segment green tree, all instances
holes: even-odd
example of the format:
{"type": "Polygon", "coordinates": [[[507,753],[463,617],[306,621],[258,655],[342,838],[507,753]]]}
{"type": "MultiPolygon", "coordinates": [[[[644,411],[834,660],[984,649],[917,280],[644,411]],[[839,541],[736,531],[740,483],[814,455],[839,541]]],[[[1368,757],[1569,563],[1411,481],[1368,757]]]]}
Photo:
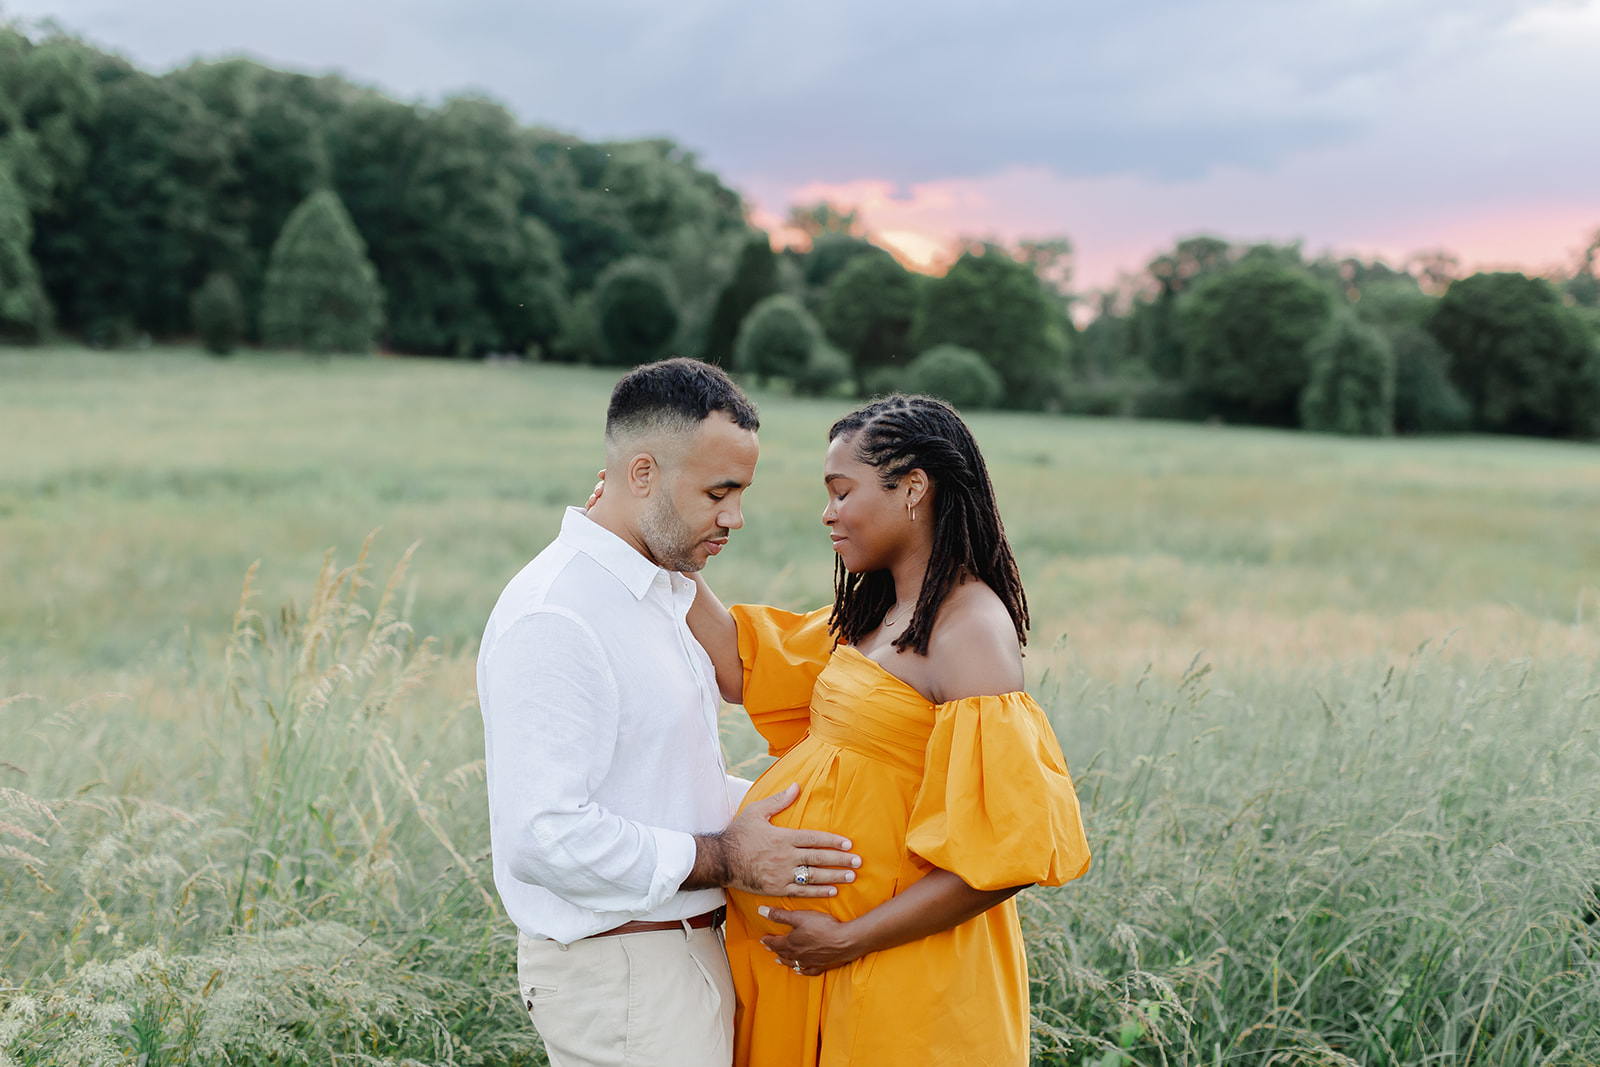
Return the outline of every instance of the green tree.
{"type": "Polygon", "coordinates": [[[1160,379],[1178,379],[1184,374],[1184,352],[1178,325],[1178,306],[1182,297],[1207,277],[1227,269],[1238,256],[1230,243],[1218,237],[1202,235],[1180,241],[1172,251],[1156,257],[1146,267],[1146,274],[1155,292],[1134,302],[1129,315],[1129,336],[1131,361],[1141,365],[1160,379]]]}
{"type": "Polygon", "coordinates": [[[1391,278],[1369,279],[1359,285],[1353,309],[1363,321],[1383,329],[1402,327],[1424,327],[1431,317],[1438,298],[1427,295],[1415,280],[1406,274],[1391,278]]]}
{"type": "Polygon", "coordinates": [[[677,338],[674,343],[677,354],[704,360],[711,319],[722,292],[732,277],[745,243],[745,231],[730,232],[692,226],[680,226],[657,243],[664,248],[660,258],[672,277],[677,294],[681,319],[677,338]]]}
{"type": "Polygon", "coordinates": [[[243,139],[235,158],[241,184],[248,190],[247,223],[253,247],[267,246],[295,207],[310,193],[329,184],[331,167],[320,118],[288,98],[267,98],[243,121],[243,139]]]}
{"type": "Polygon", "coordinates": [[[865,255],[885,254],[882,249],[860,236],[839,232],[826,232],[814,237],[810,249],[802,255],[800,262],[802,278],[810,293],[822,293],[834,277],[858,257],[865,255]]]}
{"type": "Polygon", "coordinates": [[[245,323],[244,305],[237,286],[231,276],[224,272],[214,272],[191,299],[191,322],[207,350],[216,355],[227,355],[234,351],[243,336],[245,323]]]}
{"type": "Polygon", "coordinates": [[[1395,363],[1394,428],[1402,434],[1460,433],[1471,425],[1470,409],[1446,372],[1446,355],[1426,329],[1439,298],[1426,294],[1415,276],[1380,264],[1346,259],[1342,265],[1344,278],[1353,292],[1353,312],[1382,335],[1393,351],[1395,363]]]}
{"type": "Polygon", "coordinates": [[[31,216],[24,193],[13,177],[10,161],[0,153],[0,335],[35,341],[48,330],[51,320],[51,310],[31,254],[32,232],[31,216]]]}
{"type": "Polygon", "coordinates": [[[1074,270],[1074,246],[1068,237],[1023,240],[1017,244],[1016,258],[1031,267],[1047,290],[1061,302],[1064,308],[1070,308],[1075,298],[1072,293],[1074,270]]]}
{"type": "Polygon", "coordinates": [[[822,331],[814,319],[794,297],[781,294],[765,298],[748,315],[741,326],[735,346],[734,364],[738,370],[753,376],[762,383],[774,376],[794,380],[802,376],[814,350],[822,343],[822,331]]]}
{"type": "Polygon", "coordinates": [[[1600,308],[1600,230],[1596,230],[1587,246],[1580,254],[1572,275],[1562,286],[1568,299],[1581,308],[1593,309],[1600,308]]]}
{"type": "Polygon", "coordinates": [[[190,296],[214,265],[237,262],[247,242],[243,227],[218,217],[215,208],[220,191],[231,177],[230,142],[225,125],[176,81],[142,74],[121,60],[101,56],[94,67],[101,102],[88,133],[89,154],[81,180],[67,193],[59,209],[36,217],[35,252],[44,282],[67,326],[85,331],[91,338],[104,337],[135,327],[157,334],[182,333],[188,325],[190,296]]]}
{"type": "Polygon", "coordinates": [[[1577,309],[1579,316],[1586,321],[1598,344],[1600,342],[1600,306],[1593,307],[1581,307],[1577,309]]]}
{"type": "Polygon", "coordinates": [[[57,34],[35,43],[10,26],[0,25],[0,152],[9,157],[14,177],[33,213],[58,211],[64,196],[81,181],[90,151],[88,132],[100,107],[100,91],[94,75],[93,52],[79,42],[57,34]]]}
{"type": "Polygon", "coordinates": [[[174,83],[192,94],[226,127],[232,148],[232,179],[220,192],[217,213],[246,227],[251,250],[268,251],[291,211],[314,191],[330,184],[331,166],[325,129],[328,118],[339,108],[324,79],[276,71],[248,59],[230,59],[215,63],[195,63],[171,75],[174,83]]]}
{"type": "Polygon", "coordinates": [[[1324,259],[1315,264],[1319,271],[1326,268],[1335,280],[1336,286],[1361,311],[1361,305],[1370,301],[1376,295],[1389,290],[1402,291],[1412,294],[1424,295],[1415,276],[1406,271],[1392,267],[1382,260],[1363,260],[1357,257],[1347,257],[1337,261],[1324,259]]]}
{"type": "Polygon", "coordinates": [[[603,364],[609,361],[605,343],[600,333],[595,310],[595,291],[592,289],[578,295],[572,302],[561,333],[553,341],[553,358],[560,361],[603,364]]]}
{"type": "MultiPolygon", "coordinates": [[[[684,231],[692,231],[705,244],[715,246],[746,231],[743,200],[713,174],[701,168],[694,154],[666,140],[590,144],[547,130],[524,131],[525,151],[518,156],[524,169],[523,208],[545,222],[557,237],[573,293],[589,290],[603,269],[629,254],[642,254],[669,262],[684,243],[684,231]]],[[[681,285],[678,297],[687,305],[697,305],[703,297],[690,285],[681,285]]]]}
{"type": "Polygon", "coordinates": [[[705,361],[720,366],[732,365],[736,341],[743,322],[758,303],[776,292],[776,260],[768,237],[764,232],[756,231],[749,235],[743,247],[731,278],[719,297],[708,326],[705,343],[705,361]]]}
{"type": "Polygon", "coordinates": [[[594,291],[594,316],[608,362],[620,366],[632,366],[659,359],[680,325],[676,297],[670,277],[660,263],[641,257],[630,257],[612,265],[598,278],[594,291]]]}
{"type": "Polygon", "coordinates": [[[590,144],[545,130],[529,130],[521,136],[526,148],[522,208],[544,222],[556,236],[573,297],[591,290],[603,269],[629,255],[647,252],[646,242],[635,232],[624,205],[604,184],[609,159],[605,145],[590,144]]]}
{"type": "Polygon", "coordinates": [[[329,189],[313,193],[291,213],[273,247],[266,272],[262,305],[263,336],[268,344],[297,347],[320,353],[335,351],[368,352],[382,324],[384,296],[363,241],[337,195],[329,189]]]}
{"type": "Polygon", "coordinates": [[[1454,253],[1439,250],[1416,254],[1406,263],[1406,272],[1415,278],[1424,292],[1436,296],[1441,294],[1460,277],[1461,263],[1454,253]]]}
{"type": "Polygon", "coordinates": [[[886,252],[857,256],[829,282],[819,317],[830,339],[851,357],[858,381],[863,384],[870,373],[880,367],[905,365],[910,362],[909,335],[916,315],[918,295],[917,279],[886,252]]]}
{"type": "Polygon", "coordinates": [[[242,57],[213,63],[196,62],[167,76],[176,87],[193,95],[219,124],[227,142],[230,167],[214,191],[209,210],[220,225],[243,238],[229,243],[209,265],[213,272],[227,273],[235,281],[244,302],[247,335],[259,337],[260,296],[267,256],[289,213],[314,190],[330,185],[332,168],[327,146],[327,126],[349,101],[348,89],[336,80],[277,71],[242,57]]]}
{"type": "Polygon", "coordinates": [[[618,202],[634,234],[658,255],[662,250],[662,243],[684,228],[710,233],[743,231],[745,227],[742,199],[712,174],[699,168],[697,157],[668,139],[607,144],[607,163],[600,179],[601,191],[618,202]]]}
{"type": "Polygon", "coordinates": [[[1079,335],[1078,364],[1088,378],[1137,377],[1149,375],[1148,365],[1133,353],[1133,323],[1131,315],[1118,313],[1118,295],[1114,290],[1096,294],[1094,298],[1098,305],[1098,313],[1079,335]]]}
{"type": "Polygon", "coordinates": [[[1395,396],[1395,357],[1386,337],[1348,312],[1342,312],[1306,347],[1312,375],[1300,399],[1301,423],[1305,428],[1321,432],[1382,436],[1393,432],[1395,396]]]}
{"type": "Polygon", "coordinates": [[[797,395],[826,396],[836,392],[852,379],[852,363],[848,355],[823,339],[814,346],[800,369],[794,375],[793,381],[797,395]]]}
{"type": "Polygon", "coordinates": [[[1383,331],[1396,355],[1395,425],[1398,432],[1412,434],[1458,433],[1471,426],[1471,407],[1451,382],[1446,369],[1447,356],[1432,337],[1422,326],[1404,323],[1385,327],[1383,331]]]}
{"type": "Polygon", "coordinates": [[[860,229],[858,214],[854,209],[846,210],[825,201],[821,201],[808,205],[793,205],[785,222],[790,228],[798,230],[814,239],[823,234],[858,234],[860,229]]]}
{"type": "Polygon", "coordinates": [[[1005,385],[1004,403],[1015,408],[1038,408],[1057,390],[1057,379],[1064,370],[1068,343],[1058,304],[1048,294],[1031,267],[995,250],[964,253],[944,276],[924,283],[912,340],[914,348],[925,351],[946,343],[977,351],[997,371],[1005,385]]]}
{"type": "Polygon", "coordinates": [[[954,345],[940,345],[920,355],[907,368],[900,386],[908,392],[926,394],[945,400],[959,409],[969,410],[994,407],[1003,397],[1004,384],[993,368],[977,352],[954,345]]]}
{"type": "MultiPolygon", "coordinates": [[[[398,103],[338,79],[279,72],[244,58],[194,64],[157,78],[68,37],[53,35],[36,42],[12,26],[0,26],[0,144],[32,213],[34,256],[43,286],[67,326],[95,338],[184,332],[189,326],[190,298],[211,273],[227,272],[242,292],[248,328],[256,326],[269,253],[290,212],[314,190],[331,185],[349,211],[388,296],[387,343],[406,351],[461,355],[497,350],[555,352],[560,336],[579,346],[587,328],[573,307],[607,267],[633,254],[670,263],[680,307],[679,344],[698,350],[748,231],[741,198],[679,146],[664,140],[591,144],[545,129],[521,127],[501,106],[478,98],[454,98],[435,108],[398,103]]],[[[743,297],[719,325],[721,349],[729,356],[740,320],[756,300],[776,287],[743,297]]]]}
{"type": "Polygon", "coordinates": [[[402,350],[460,356],[549,345],[561,329],[566,305],[565,275],[556,238],[539,218],[524,210],[525,183],[533,180],[531,148],[511,116],[500,106],[478,98],[455,98],[433,113],[370,97],[346,112],[331,136],[339,192],[350,199],[352,217],[371,242],[371,255],[389,298],[391,343],[402,350]]]}
{"type": "Polygon", "coordinates": [[[1450,376],[1472,408],[1475,425],[1486,431],[1558,436],[1595,433],[1595,420],[1600,411],[1600,360],[1593,335],[1575,312],[1565,306],[1549,282],[1517,273],[1481,273],[1451,283],[1434,310],[1428,329],[1448,355],[1450,376]]]}
{"type": "Polygon", "coordinates": [[[1185,351],[1185,383],[1226,417],[1291,426],[1297,419],[1297,402],[1311,375],[1306,345],[1326,327],[1333,310],[1333,295],[1303,270],[1270,257],[1257,257],[1203,278],[1179,304],[1178,327],[1185,351]]]}

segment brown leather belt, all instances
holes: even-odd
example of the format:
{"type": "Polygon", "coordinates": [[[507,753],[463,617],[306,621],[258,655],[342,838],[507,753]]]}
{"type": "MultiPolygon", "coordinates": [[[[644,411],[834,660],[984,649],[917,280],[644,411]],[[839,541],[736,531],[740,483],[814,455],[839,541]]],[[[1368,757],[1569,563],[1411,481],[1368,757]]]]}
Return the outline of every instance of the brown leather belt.
{"type": "Polygon", "coordinates": [[[677,930],[682,931],[686,925],[692,929],[701,929],[719,927],[724,923],[726,915],[726,907],[724,906],[684,920],[662,921],[632,921],[613,928],[590,935],[585,939],[637,933],[677,930]]]}

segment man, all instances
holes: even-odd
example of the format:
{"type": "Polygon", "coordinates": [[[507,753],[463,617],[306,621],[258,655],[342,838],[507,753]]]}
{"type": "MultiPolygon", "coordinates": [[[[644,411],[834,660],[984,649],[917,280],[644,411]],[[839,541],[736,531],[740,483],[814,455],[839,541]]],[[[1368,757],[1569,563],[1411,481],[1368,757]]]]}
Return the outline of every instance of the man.
{"type": "Polygon", "coordinates": [[[773,827],[768,820],[795,798],[794,788],[732,819],[748,783],[725,774],[716,719],[720,705],[712,664],[684,621],[696,587],[682,572],[698,572],[743,524],[741,501],[756,466],[758,420],[752,404],[722,371],[691,360],[675,359],[635,369],[613,391],[605,424],[609,492],[590,510],[568,509],[558,538],[508,583],[488,621],[478,661],[495,882],[508,913],[519,928],[518,976],[522,997],[556,1067],[647,1064],[704,1067],[731,1063],[734,994],[720,933],[724,885],[767,895],[826,896],[860,864],[838,835],[773,827]]]}

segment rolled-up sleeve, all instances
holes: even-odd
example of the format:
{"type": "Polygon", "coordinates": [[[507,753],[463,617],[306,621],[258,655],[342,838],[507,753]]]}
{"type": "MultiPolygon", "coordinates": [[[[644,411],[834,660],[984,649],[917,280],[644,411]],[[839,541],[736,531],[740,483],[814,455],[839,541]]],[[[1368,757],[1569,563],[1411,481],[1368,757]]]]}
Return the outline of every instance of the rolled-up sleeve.
{"type": "Polygon", "coordinates": [[[593,795],[611,768],[619,724],[618,687],[596,638],[582,621],[556,608],[523,616],[497,635],[485,658],[480,699],[484,714],[492,848],[514,879],[540,886],[569,903],[598,912],[647,915],[673,895],[692,870],[696,848],[692,835],[622,817],[594,802],[593,795]]]}

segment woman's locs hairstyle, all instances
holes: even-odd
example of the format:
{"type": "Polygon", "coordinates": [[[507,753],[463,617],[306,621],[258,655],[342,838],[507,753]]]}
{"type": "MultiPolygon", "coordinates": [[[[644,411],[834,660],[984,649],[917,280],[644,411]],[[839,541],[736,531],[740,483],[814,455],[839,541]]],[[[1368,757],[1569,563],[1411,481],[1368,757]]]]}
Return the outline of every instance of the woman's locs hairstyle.
{"type": "MultiPolygon", "coordinates": [[[[873,401],[834,423],[828,439],[848,438],[859,460],[877,469],[882,486],[893,489],[908,472],[921,468],[934,483],[932,554],[914,611],[906,629],[894,642],[895,648],[925,655],[940,603],[966,573],[983,581],[1000,597],[1013,621],[1019,641],[1025,644],[1029,615],[1017,565],[1003,529],[987,467],[971,431],[952,407],[932,397],[896,394],[873,401]]],[[[838,639],[854,645],[879,626],[896,599],[893,579],[887,570],[853,575],[836,559],[835,599],[829,627],[838,639]]]]}

